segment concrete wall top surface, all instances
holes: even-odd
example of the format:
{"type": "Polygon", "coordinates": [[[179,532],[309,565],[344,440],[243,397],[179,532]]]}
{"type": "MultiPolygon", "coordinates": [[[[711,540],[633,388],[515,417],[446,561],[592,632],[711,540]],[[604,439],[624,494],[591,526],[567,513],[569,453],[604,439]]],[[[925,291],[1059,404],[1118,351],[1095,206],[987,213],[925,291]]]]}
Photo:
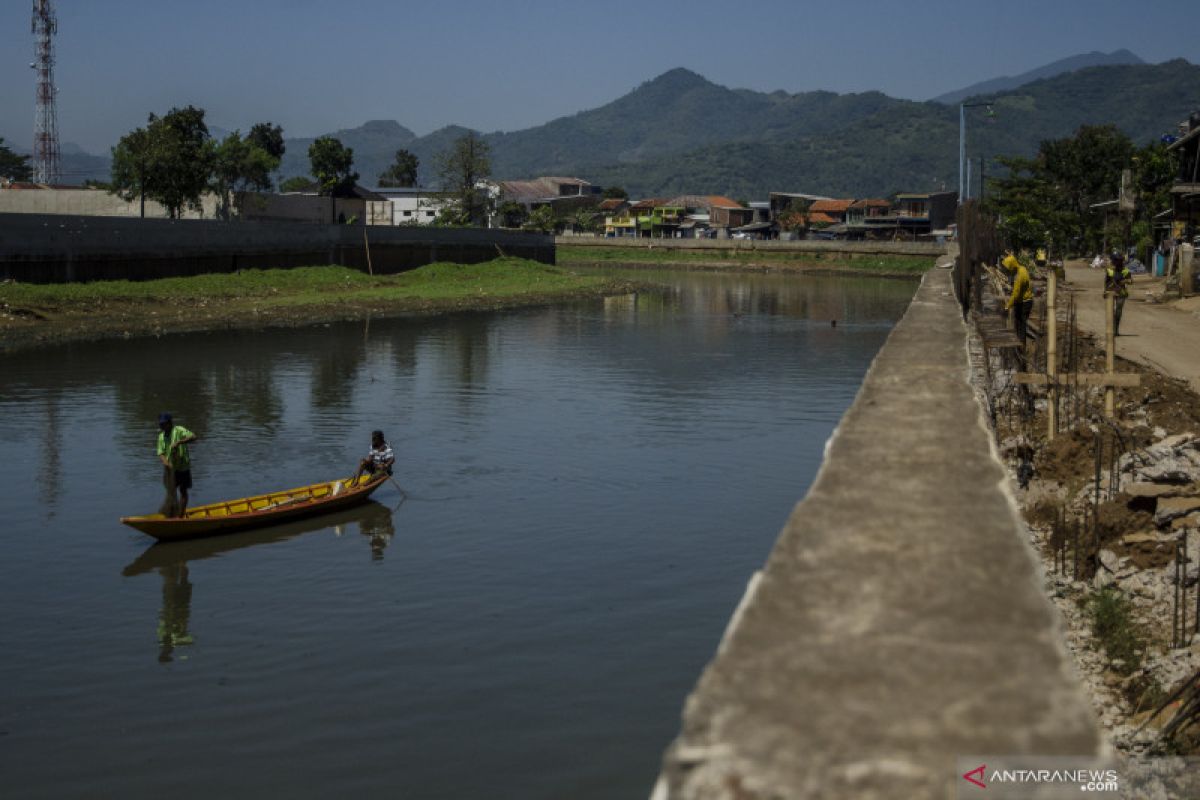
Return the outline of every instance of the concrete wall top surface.
{"type": "Polygon", "coordinates": [[[793,512],[762,571],[755,576],[710,665],[686,703],[681,734],[667,753],[655,800],[714,798],[951,798],[961,780],[956,758],[991,755],[1103,756],[1109,753],[1064,645],[1059,618],[1042,588],[1043,574],[969,379],[967,335],[945,268],[927,273],[910,307],[871,366],[860,392],[827,445],[825,461],[809,493],[793,512]]]}

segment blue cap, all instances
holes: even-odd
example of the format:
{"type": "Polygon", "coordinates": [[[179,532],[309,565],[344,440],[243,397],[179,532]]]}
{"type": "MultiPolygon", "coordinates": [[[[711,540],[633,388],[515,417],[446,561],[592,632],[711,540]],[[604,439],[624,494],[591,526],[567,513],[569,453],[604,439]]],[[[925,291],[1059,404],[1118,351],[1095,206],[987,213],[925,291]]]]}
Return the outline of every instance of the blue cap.
{"type": "Polygon", "coordinates": [[[168,412],[161,412],[158,419],[159,424],[172,423],[172,415],[168,412]]]}

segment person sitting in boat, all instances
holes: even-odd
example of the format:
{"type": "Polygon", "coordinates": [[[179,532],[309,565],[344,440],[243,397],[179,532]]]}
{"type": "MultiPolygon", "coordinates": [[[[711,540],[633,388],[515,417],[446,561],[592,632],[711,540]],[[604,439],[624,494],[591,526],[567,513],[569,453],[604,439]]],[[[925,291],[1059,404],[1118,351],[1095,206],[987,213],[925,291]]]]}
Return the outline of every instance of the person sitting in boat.
{"type": "Polygon", "coordinates": [[[174,425],[171,413],[163,412],[159,417],[159,432],[156,451],[164,467],[165,475],[164,481],[169,492],[167,516],[185,517],[189,498],[189,491],[192,486],[191,464],[188,443],[196,441],[196,435],[182,426],[174,425]],[[178,500],[174,499],[177,490],[178,500]]]}
{"type": "Polygon", "coordinates": [[[394,454],[392,449],[385,439],[382,430],[374,430],[372,434],[372,445],[367,457],[362,460],[352,482],[356,483],[363,474],[374,475],[379,472],[384,472],[389,476],[393,475],[394,454]]]}

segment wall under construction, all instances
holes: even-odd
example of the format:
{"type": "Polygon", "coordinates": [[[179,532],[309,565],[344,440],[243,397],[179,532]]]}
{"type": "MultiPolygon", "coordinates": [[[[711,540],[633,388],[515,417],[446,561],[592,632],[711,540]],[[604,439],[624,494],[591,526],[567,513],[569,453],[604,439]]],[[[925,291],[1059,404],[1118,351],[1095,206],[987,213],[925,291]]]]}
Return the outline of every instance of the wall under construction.
{"type": "Polygon", "coordinates": [[[968,380],[967,332],[945,267],[927,272],[911,305],[877,356],[855,400],[827,445],[824,463],[807,496],[794,510],[763,569],[755,574],[710,664],[684,706],[682,730],[666,755],[653,800],[707,800],[745,798],[951,798],[965,782],[962,775],[988,755],[1103,757],[1108,751],[1065,647],[1056,612],[1042,590],[1043,575],[993,443],[983,408],[968,380]]]}
{"type": "Polygon", "coordinates": [[[197,220],[162,220],[0,213],[0,279],[37,283],[107,280],[138,280],[262,269],[334,264],[390,275],[435,262],[480,263],[505,254],[551,264],[555,263],[554,237],[539,234],[490,230],[203,221],[197,220]]]}

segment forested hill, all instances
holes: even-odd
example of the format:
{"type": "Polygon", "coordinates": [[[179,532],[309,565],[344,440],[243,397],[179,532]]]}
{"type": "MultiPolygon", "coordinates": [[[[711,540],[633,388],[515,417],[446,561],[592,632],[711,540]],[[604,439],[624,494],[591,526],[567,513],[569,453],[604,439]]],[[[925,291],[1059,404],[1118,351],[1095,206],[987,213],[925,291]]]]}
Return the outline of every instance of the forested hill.
{"type": "MultiPolygon", "coordinates": [[[[668,195],[684,191],[717,193],[735,197],[760,197],[770,190],[800,191],[838,196],[885,196],[897,190],[918,191],[958,187],[958,108],[931,102],[919,103],[893,100],[879,112],[817,134],[783,129],[763,133],[757,140],[736,140],[632,164],[586,164],[574,171],[602,185],[621,185],[637,196],[668,195]]],[[[994,97],[994,116],[989,117],[982,108],[968,110],[968,156],[1032,155],[1043,140],[1070,136],[1080,125],[1113,123],[1140,144],[1176,130],[1177,124],[1200,106],[1200,68],[1181,59],[1162,64],[1096,67],[1041,80],[994,97]]]]}
{"type": "Polygon", "coordinates": [[[1143,60],[1128,50],[1122,49],[1109,53],[1095,51],[1062,59],[1015,76],[1006,76],[985,81],[932,98],[934,102],[956,105],[965,99],[970,97],[1011,91],[1033,81],[1057,76],[1064,73],[1097,66],[1144,64],[1143,60]]]}
{"type": "MultiPolygon", "coordinates": [[[[684,69],[675,69],[645,83],[610,104],[518,132],[484,134],[492,149],[493,176],[502,179],[571,174],[604,185],[620,185],[636,196],[713,192],[735,197],[761,197],[773,189],[861,196],[957,187],[958,107],[900,100],[875,92],[841,95],[829,92],[767,93],[724,88],[684,69]]],[[[993,118],[980,109],[968,110],[968,155],[1033,154],[1041,140],[1069,136],[1081,125],[1113,123],[1140,143],[1174,130],[1178,122],[1200,106],[1200,68],[1182,59],[1155,65],[1126,65],[1091,67],[1039,80],[995,97],[993,118]]],[[[465,130],[453,127],[399,144],[420,156],[422,183],[435,185],[434,156],[465,130]]],[[[368,164],[356,149],[356,162],[366,184],[387,166],[385,162],[368,164]]]]}
{"type": "MultiPolygon", "coordinates": [[[[957,188],[958,106],[900,100],[875,91],[860,94],[761,92],[721,87],[690,71],[677,68],[643,84],[609,104],[518,132],[482,134],[492,147],[492,174],[500,180],[550,175],[577,176],[602,185],[623,185],[634,197],[706,192],[746,198],[760,198],[773,189],[843,196],[885,196],[895,191],[957,188]]],[[[1063,73],[993,96],[995,116],[989,118],[981,108],[968,110],[968,155],[1032,155],[1042,140],[1070,136],[1080,125],[1114,123],[1140,144],[1175,130],[1178,122],[1200,107],[1200,67],[1181,59],[1159,64],[1100,66],[1063,73]]],[[[453,125],[420,137],[391,119],[334,132],[354,153],[361,184],[370,186],[389,165],[397,149],[404,148],[419,156],[421,184],[437,186],[435,158],[467,130],[453,125]]],[[[280,177],[308,174],[308,139],[289,139],[280,177]]]]}

